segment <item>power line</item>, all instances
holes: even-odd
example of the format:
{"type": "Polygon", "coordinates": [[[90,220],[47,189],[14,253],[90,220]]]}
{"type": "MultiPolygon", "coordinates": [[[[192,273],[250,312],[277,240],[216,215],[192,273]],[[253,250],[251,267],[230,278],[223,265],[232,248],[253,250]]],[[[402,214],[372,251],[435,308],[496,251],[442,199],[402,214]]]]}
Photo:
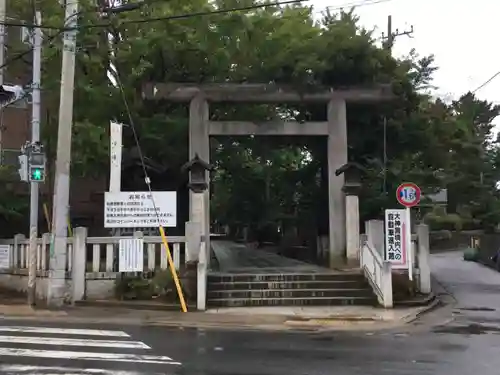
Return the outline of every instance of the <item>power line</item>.
{"type": "Polygon", "coordinates": [[[392,0],[362,0],[360,1],[359,1],[348,3],[337,5],[333,5],[325,7],[323,10],[317,11],[318,13],[326,10],[329,11],[341,10],[345,8],[352,7],[356,8],[373,5],[389,2],[394,1],[392,0]]]}
{"type": "Polygon", "coordinates": [[[476,94],[475,93],[483,88],[493,81],[496,77],[500,75],[500,71],[498,71],[487,80],[475,89],[471,91],[472,94],[476,94]]]}
{"type": "Polygon", "coordinates": [[[127,100],[123,85],[121,81],[118,69],[115,76],[116,82],[119,88],[121,96],[129,123],[132,130],[135,143],[137,148],[140,161],[144,175],[144,180],[147,186],[154,212],[158,223],[158,227],[162,241],[166,250],[168,263],[177,289],[179,299],[183,312],[187,312],[185,301],[180,282],[176,273],[165,233],[159,215],[151,186],[151,181],[146,168],[144,157],[140,143],[130,107],[127,100]]]}
{"type": "MultiPolygon", "coordinates": [[[[275,3],[256,4],[251,6],[225,9],[220,9],[211,11],[195,12],[169,16],[147,18],[117,22],[118,25],[148,23],[152,22],[174,20],[190,18],[195,17],[206,16],[229,13],[241,11],[246,11],[269,7],[296,4],[310,0],[287,0],[285,1],[279,1],[275,3]]],[[[6,26],[12,26],[29,27],[56,30],[69,31],[73,29],[65,26],[45,25],[39,25],[16,22],[9,22],[0,23],[6,26]]],[[[101,28],[107,28],[114,25],[111,23],[100,23],[96,24],[79,26],[78,29],[101,28]]]]}
{"type": "MultiPolygon", "coordinates": [[[[0,69],[4,68],[14,62],[22,59],[26,56],[33,52],[33,45],[31,47],[17,54],[13,57],[4,62],[0,67],[0,69]]],[[[47,42],[50,43],[65,31],[64,29],[59,29],[57,33],[49,37],[47,42]]],[[[19,25],[9,25],[11,26],[26,27],[33,29],[39,26],[32,24],[19,23],[19,25]]],[[[88,11],[79,11],[71,17],[66,20],[65,23],[72,18],[77,17],[82,14],[88,11]]],[[[0,23],[8,27],[7,23],[0,23]]]]}
{"type": "MultiPolygon", "coordinates": [[[[239,7],[199,12],[193,12],[169,16],[157,17],[152,17],[148,18],[117,21],[118,26],[123,25],[137,24],[164,21],[178,20],[191,18],[223,14],[242,11],[249,11],[257,9],[264,8],[286,5],[298,4],[310,0],[286,0],[273,3],[256,4],[244,7],[239,7]]],[[[362,0],[364,1],[352,2],[334,6],[326,7],[325,10],[341,10],[347,7],[360,7],[388,2],[393,0],[362,0]]],[[[33,28],[39,27],[45,29],[63,31],[67,31],[72,29],[64,26],[48,25],[37,25],[18,22],[7,21],[7,22],[0,23],[6,26],[34,27],[33,28]]],[[[101,28],[107,28],[114,25],[108,22],[102,23],[87,25],[82,25],[78,27],[78,29],[101,28]]]]}

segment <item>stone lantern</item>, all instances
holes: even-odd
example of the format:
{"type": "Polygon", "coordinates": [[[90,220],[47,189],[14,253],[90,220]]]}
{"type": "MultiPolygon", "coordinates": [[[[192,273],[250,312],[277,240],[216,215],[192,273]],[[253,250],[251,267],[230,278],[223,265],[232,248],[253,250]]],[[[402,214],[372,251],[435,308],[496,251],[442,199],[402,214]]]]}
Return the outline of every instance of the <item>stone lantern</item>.
{"type": "Polygon", "coordinates": [[[186,264],[190,274],[191,266],[196,264],[196,282],[197,310],[206,310],[206,297],[207,271],[210,258],[209,226],[205,196],[208,188],[208,183],[207,172],[213,171],[214,167],[200,158],[196,153],[194,158],[188,162],[182,167],[182,172],[189,172],[189,182],[188,187],[193,192],[190,204],[191,215],[191,220],[187,222],[185,227],[186,247],[186,264]]]}
{"type": "Polygon", "coordinates": [[[352,263],[359,262],[360,231],[359,204],[359,194],[362,185],[361,182],[362,175],[365,173],[366,169],[358,163],[350,162],[345,164],[336,170],[335,175],[338,176],[344,173],[345,180],[343,188],[345,195],[346,235],[346,255],[348,263],[352,263]]]}

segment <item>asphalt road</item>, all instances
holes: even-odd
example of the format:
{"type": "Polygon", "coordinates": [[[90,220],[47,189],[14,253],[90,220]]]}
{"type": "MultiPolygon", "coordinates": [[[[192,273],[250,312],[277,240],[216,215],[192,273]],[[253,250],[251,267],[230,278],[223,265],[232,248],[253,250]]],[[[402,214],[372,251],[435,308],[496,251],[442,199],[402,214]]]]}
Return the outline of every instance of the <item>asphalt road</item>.
{"type": "Polygon", "coordinates": [[[157,374],[180,375],[360,375],[424,375],[496,375],[500,373],[500,297],[496,291],[500,288],[500,274],[475,264],[462,262],[459,254],[442,254],[432,259],[432,265],[444,289],[454,293],[455,298],[448,307],[435,311],[413,325],[403,329],[381,332],[315,332],[283,333],[231,331],[138,326],[96,326],[37,324],[20,321],[0,321],[0,374],[77,374],[122,375],[157,374]]]}

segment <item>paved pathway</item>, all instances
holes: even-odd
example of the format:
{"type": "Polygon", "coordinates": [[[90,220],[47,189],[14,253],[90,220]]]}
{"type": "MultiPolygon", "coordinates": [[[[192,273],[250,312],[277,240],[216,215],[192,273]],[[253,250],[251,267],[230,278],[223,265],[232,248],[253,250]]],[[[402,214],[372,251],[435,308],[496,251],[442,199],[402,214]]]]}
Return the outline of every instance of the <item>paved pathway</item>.
{"type": "Polygon", "coordinates": [[[500,273],[494,270],[477,263],[464,261],[463,258],[463,252],[457,251],[437,254],[431,256],[431,266],[433,274],[436,279],[444,288],[448,292],[452,294],[456,301],[456,305],[454,313],[457,322],[461,324],[492,324],[500,331],[500,273]]]}
{"type": "Polygon", "coordinates": [[[230,241],[211,241],[212,248],[219,265],[219,271],[226,273],[252,273],[307,272],[329,272],[329,270],[318,266],[293,259],[281,256],[272,252],[261,249],[253,249],[243,244],[230,241]]]}

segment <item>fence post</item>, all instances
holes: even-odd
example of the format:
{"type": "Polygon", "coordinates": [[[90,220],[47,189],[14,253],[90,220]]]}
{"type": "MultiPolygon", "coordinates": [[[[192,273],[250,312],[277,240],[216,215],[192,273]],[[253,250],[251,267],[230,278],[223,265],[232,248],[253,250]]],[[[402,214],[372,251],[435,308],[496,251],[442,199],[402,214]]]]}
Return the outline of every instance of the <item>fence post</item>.
{"type": "Polygon", "coordinates": [[[22,251],[21,243],[25,240],[25,236],[22,234],[18,234],[14,236],[14,242],[12,258],[12,267],[15,268],[19,267],[19,263],[18,262],[20,258],[20,251],[22,251]]]}
{"type": "Polygon", "coordinates": [[[390,261],[384,261],[382,268],[382,284],[383,306],[385,308],[393,308],[393,299],[392,276],[392,269],[390,261]]]}
{"type": "Polygon", "coordinates": [[[186,262],[191,261],[198,260],[197,265],[197,273],[196,277],[197,283],[197,310],[202,311],[206,310],[207,271],[208,264],[206,252],[202,250],[201,242],[202,226],[197,222],[186,222],[185,226],[186,244],[186,262]]]}
{"type": "Polygon", "coordinates": [[[72,301],[73,305],[77,301],[83,300],[85,295],[86,258],[86,252],[87,228],[83,227],[78,227],[74,229],[73,236],[73,263],[71,271],[72,277],[72,290],[73,288],[72,301]]]}
{"type": "Polygon", "coordinates": [[[430,254],[429,243],[429,227],[425,224],[417,224],[418,250],[418,263],[420,275],[419,280],[419,289],[421,293],[427,294],[431,293],[431,273],[429,261],[430,254]]]}

